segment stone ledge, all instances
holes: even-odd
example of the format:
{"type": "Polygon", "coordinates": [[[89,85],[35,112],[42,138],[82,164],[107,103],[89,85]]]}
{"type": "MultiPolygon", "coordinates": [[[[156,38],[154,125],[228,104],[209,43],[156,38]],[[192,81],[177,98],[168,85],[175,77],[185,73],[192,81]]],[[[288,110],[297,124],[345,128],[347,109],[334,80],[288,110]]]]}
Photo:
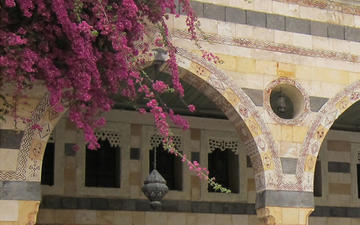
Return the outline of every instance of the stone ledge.
{"type": "MultiPolygon", "coordinates": [[[[85,198],[75,197],[53,196],[44,196],[40,206],[43,209],[76,209],[99,210],[128,211],[153,211],[150,207],[148,201],[143,199],[126,199],[114,198],[110,199],[106,198],[85,198]],[[102,205],[96,205],[100,203],[102,205]]],[[[159,211],[168,212],[177,212],[200,213],[234,214],[245,215],[255,215],[256,213],[254,204],[248,203],[237,203],[215,202],[202,202],[196,201],[174,200],[162,200],[163,206],[159,211]]],[[[316,206],[314,212],[310,215],[313,217],[337,217],[360,218],[360,207],[347,207],[325,206],[316,206]]]]}

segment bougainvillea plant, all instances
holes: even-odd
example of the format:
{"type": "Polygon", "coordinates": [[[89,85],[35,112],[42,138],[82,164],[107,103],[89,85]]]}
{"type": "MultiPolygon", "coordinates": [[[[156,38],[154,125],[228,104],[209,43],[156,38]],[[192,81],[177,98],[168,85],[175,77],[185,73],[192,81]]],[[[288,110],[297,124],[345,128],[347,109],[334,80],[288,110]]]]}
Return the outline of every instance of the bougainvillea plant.
{"type": "MultiPolygon", "coordinates": [[[[99,147],[94,131],[105,124],[105,119],[99,115],[103,112],[108,111],[114,106],[113,95],[118,94],[134,102],[136,98],[145,98],[147,102],[146,107],[138,108],[141,113],[152,112],[158,132],[164,137],[164,142],[171,148],[171,137],[167,118],[186,130],[189,126],[188,122],[168,108],[158,100],[157,96],[167,91],[172,91],[180,97],[185,94],[179,79],[176,58],[176,49],[169,39],[169,34],[166,22],[169,13],[176,14],[176,0],[56,0],[49,1],[43,0],[0,0],[0,88],[8,83],[13,83],[17,86],[14,95],[20,93],[25,89],[33,87],[34,82],[42,82],[48,90],[50,95],[50,103],[54,110],[61,112],[66,108],[69,112],[69,118],[83,133],[89,149],[95,149],[99,147]],[[167,51],[168,57],[167,63],[172,77],[172,84],[152,80],[140,69],[144,67],[145,59],[151,54],[153,46],[162,48],[167,51]]],[[[182,10],[187,16],[186,21],[191,39],[196,40],[196,33],[197,19],[190,5],[189,0],[178,0],[182,10]]],[[[190,112],[195,110],[194,105],[187,105],[190,112]]],[[[188,167],[198,168],[197,164],[188,167]]]]}

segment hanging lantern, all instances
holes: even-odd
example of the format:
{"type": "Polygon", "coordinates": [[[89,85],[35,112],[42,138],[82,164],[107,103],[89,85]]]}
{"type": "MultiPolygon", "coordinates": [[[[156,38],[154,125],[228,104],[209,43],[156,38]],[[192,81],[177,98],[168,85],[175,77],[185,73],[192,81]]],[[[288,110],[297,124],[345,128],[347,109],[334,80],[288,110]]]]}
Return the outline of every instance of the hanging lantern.
{"type": "Polygon", "coordinates": [[[159,208],[161,205],[161,201],[168,191],[168,188],[165,180],[161,175],[156,169],[154,169],[145,180],[143,185],[142,190],[146,197],[150,200],[150,204],[153,209],[159,208]]]}
{"type": "Polygon", "coordinates": [[[285,112],[287,107],[286,103],[286,99],[283,93],[280,90],[280,94],[277,100],[277,108],[278,112],[283,113],[285,112]]]}

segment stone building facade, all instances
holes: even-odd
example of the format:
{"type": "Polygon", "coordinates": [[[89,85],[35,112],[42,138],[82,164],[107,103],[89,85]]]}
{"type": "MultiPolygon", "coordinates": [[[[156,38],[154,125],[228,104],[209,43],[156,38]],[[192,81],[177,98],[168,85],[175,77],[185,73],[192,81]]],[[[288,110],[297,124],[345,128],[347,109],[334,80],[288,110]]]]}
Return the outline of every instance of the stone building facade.
{"type": "MultiPolygon", "coordinates": [[[[349,110],[356,109],[360,96],[360,5],[358,1],[342,0],[319,0],[315,1],[299,0],[203,0],[191,2],[200,19],[202,32],[200,43],[203,49],[214,53],[222,59],[224,63],[214,65],[201,58],[201,51],[188,39],[184,17],[176,18],[171,16],[168,22],[174,42],[178,48],[177,55],[183,81],[195,87],[212,101],[229,119],[190,118],[192,128],[186,132],[175,132],[180,149],[206,166],[212,150],[224,143],[237,159],[238,167],[230,172],[237,175],[236,191],[229,195],[209,192],[206,185],[183,168],[178,173],[182,176],[181,189],[167,193],[162,211],[151,211],[139,188],[149,171],[149,150],[157,145],[150,118],[140,118],[131,112],[113,110],[108,116],[110,121],[104,131],[98,134],[100,139],[108,139],[110,145],[119,148],[119,183],[112,188],[90,187],[86,185],[86,151],[82,143],[82,151],[75,153],[69,150],[72,144],[81,144],[81,135],[49,107],[48,97],[42,87],[29,91],[27,99],[18,99],[18,113],[43,127],[41,132],[30,129],[32,124],[15,123],[11,117],[0,123],[0,224],[42,224],[242,224],[246,225],[265,224],[302,225],[307,223],[317,225],[343,224],[350,225],[360,224],[359,175],[359,147],[357,127],[352,125],[354,121],[337,128],[348,131],[330,130],[336,120],[349,110]],[[43,156],[46,146],[53,142],[55,150],[54,186],[40,185],[43,156]],[[289,111],[281,107],[286,104],[289,111]],[[314,193],[314,176],[316,181],[314,193]]],[[[155,58],[148,61],[161,60],[155,53],[155,58]]]]}

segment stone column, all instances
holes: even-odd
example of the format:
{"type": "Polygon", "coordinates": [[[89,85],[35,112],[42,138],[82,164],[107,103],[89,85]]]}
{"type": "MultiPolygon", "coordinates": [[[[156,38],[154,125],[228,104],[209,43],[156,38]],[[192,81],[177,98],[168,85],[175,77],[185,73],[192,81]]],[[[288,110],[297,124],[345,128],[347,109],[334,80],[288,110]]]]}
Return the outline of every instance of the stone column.
{"type": "MultiPolygon", "coordinates": [[[[36,181],[13,181],[9,180],[7,181],[3,179],[0,183],[0,225],[6,224],[9,225],[13,224],[20,225],[31,225],[35,224],[41,197],[41,191],[40,182],[36,181]]],[[[5,162],[2,159],[0,163],[5,162]]],[[[1,175],[7,174],[2,172],[1,175]]],[[[10,177],[8,175],[8,180],[10,177]]]]}
{"type": "Polygon", "coordinates": [[[257,215],[258,217],[264,225],[307,225],[309,216],[314,209],[313,193],[311,192],[282,191],[277,191],[267,190],[257,194],[257,203],[256,201],[257,215]]]}

